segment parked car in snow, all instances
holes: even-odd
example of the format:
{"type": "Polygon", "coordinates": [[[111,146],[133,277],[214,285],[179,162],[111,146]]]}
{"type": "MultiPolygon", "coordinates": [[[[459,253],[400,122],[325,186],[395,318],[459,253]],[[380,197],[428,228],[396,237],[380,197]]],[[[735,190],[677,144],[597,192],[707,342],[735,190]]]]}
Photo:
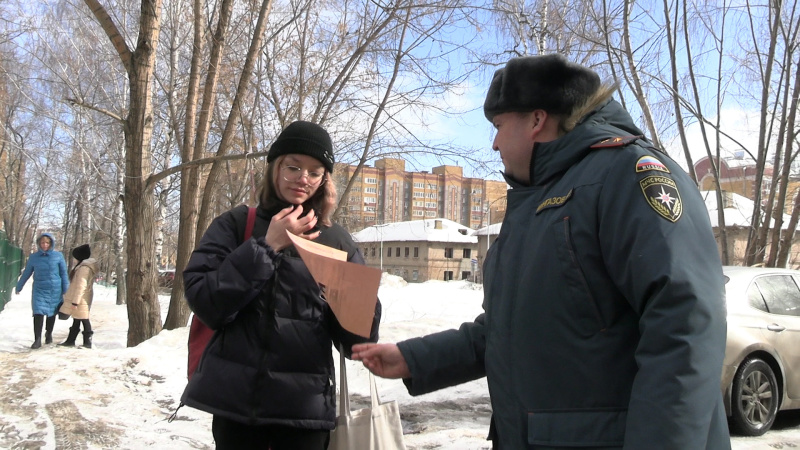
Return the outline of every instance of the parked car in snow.
{"type": "Polygon", "coordinates": [[[172,288],[173,286],[175,275],[175,270],[173,269],[171,270],[159,270],[158,277],[158,286],[163,287],[172,288]]]}
{"type": "Polygon", "coordinates": [[[728,325],[727,344],[721,383],[725,406],[732,432],[750,436],[762,435],[771,428],[779,410],[800,409],[800,271],[784,269],[725,266],[723,270],[726,280],[727,321],[728,325]]]}

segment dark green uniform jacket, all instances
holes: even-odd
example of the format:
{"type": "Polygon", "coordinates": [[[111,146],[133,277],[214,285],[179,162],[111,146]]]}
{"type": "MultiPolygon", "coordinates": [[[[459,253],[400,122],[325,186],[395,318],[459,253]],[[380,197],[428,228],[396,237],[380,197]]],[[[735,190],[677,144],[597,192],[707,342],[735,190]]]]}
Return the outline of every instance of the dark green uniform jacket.
{"type": "Polygon", "coordinates": [[[398,343],[413,376],[405,381],[412,396],[486,376],[493,408],[493,428],[489,435],[500,449],[606,448],[691,450],[731,448],[720,389],[720,379],[726,336],[723,275],[705,204],[693,182],[678,165],[643,139],[626,111],[615,101],[609,101],[585,118],[573,131],[554,141],[535,145],[531,169],[531,186],[521,186],[509,180],[507,213],[499,236],[486,258],[483,314],[460,328],[398,343]]]}

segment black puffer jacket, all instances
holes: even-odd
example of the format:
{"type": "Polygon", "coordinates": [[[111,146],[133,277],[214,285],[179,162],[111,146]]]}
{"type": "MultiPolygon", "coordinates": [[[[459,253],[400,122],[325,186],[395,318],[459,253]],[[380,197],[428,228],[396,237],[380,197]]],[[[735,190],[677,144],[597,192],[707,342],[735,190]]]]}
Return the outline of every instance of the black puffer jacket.
{"type": "MultiPolygon", "coordinates": [[[[243,243],[248,207],[240,206],[216,218],[205,233],[183,273],[187,300],[192,310],[203,322],[216,331],[180,400],[186,405],[239,422],[251,425],[277,424],[308,429],[333,429],[335,424],[335,385],[332,343],[349,355],[352,344],[377,340],[381,307],[377,302],[370,340],[348,332],[341,327],[327,303],[321,298],[319,288],[292,246],[277,253],[265,243],[264,237],[271,217],[285,205],[279,205],[269,211],[259,208],[252,237],[243,243]]],[[[323,230],[316,242],[348,252],[348,261],[363,264],[363,259],[348,233],[336,224],[323,230]]]]}

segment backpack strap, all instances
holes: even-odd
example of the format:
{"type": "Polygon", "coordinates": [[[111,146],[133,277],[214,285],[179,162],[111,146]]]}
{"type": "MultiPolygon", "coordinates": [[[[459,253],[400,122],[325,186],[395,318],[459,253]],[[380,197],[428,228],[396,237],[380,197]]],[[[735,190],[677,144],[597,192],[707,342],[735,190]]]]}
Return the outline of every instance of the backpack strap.
{"type": "Polygon", "coordinates": [[[252,235],[253,229],[255,224],[256,214],[256,207],[248,207],[248,213],[246,225],[244,233],[244,240],[248,240],[252,235]]]}

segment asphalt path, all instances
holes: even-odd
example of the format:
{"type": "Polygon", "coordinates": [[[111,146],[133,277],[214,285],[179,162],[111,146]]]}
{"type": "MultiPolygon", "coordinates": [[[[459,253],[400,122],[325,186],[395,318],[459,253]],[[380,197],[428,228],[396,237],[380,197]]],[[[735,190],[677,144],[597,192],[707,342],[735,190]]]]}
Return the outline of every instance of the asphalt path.
{"type": "Polygon", "coordinates": [[[732,450],[759,450],[782,449],[800,449],[800,410],[778,412],[776,420],[771,430],[759,437],[753,437],[731,436],[732,450]]]}

